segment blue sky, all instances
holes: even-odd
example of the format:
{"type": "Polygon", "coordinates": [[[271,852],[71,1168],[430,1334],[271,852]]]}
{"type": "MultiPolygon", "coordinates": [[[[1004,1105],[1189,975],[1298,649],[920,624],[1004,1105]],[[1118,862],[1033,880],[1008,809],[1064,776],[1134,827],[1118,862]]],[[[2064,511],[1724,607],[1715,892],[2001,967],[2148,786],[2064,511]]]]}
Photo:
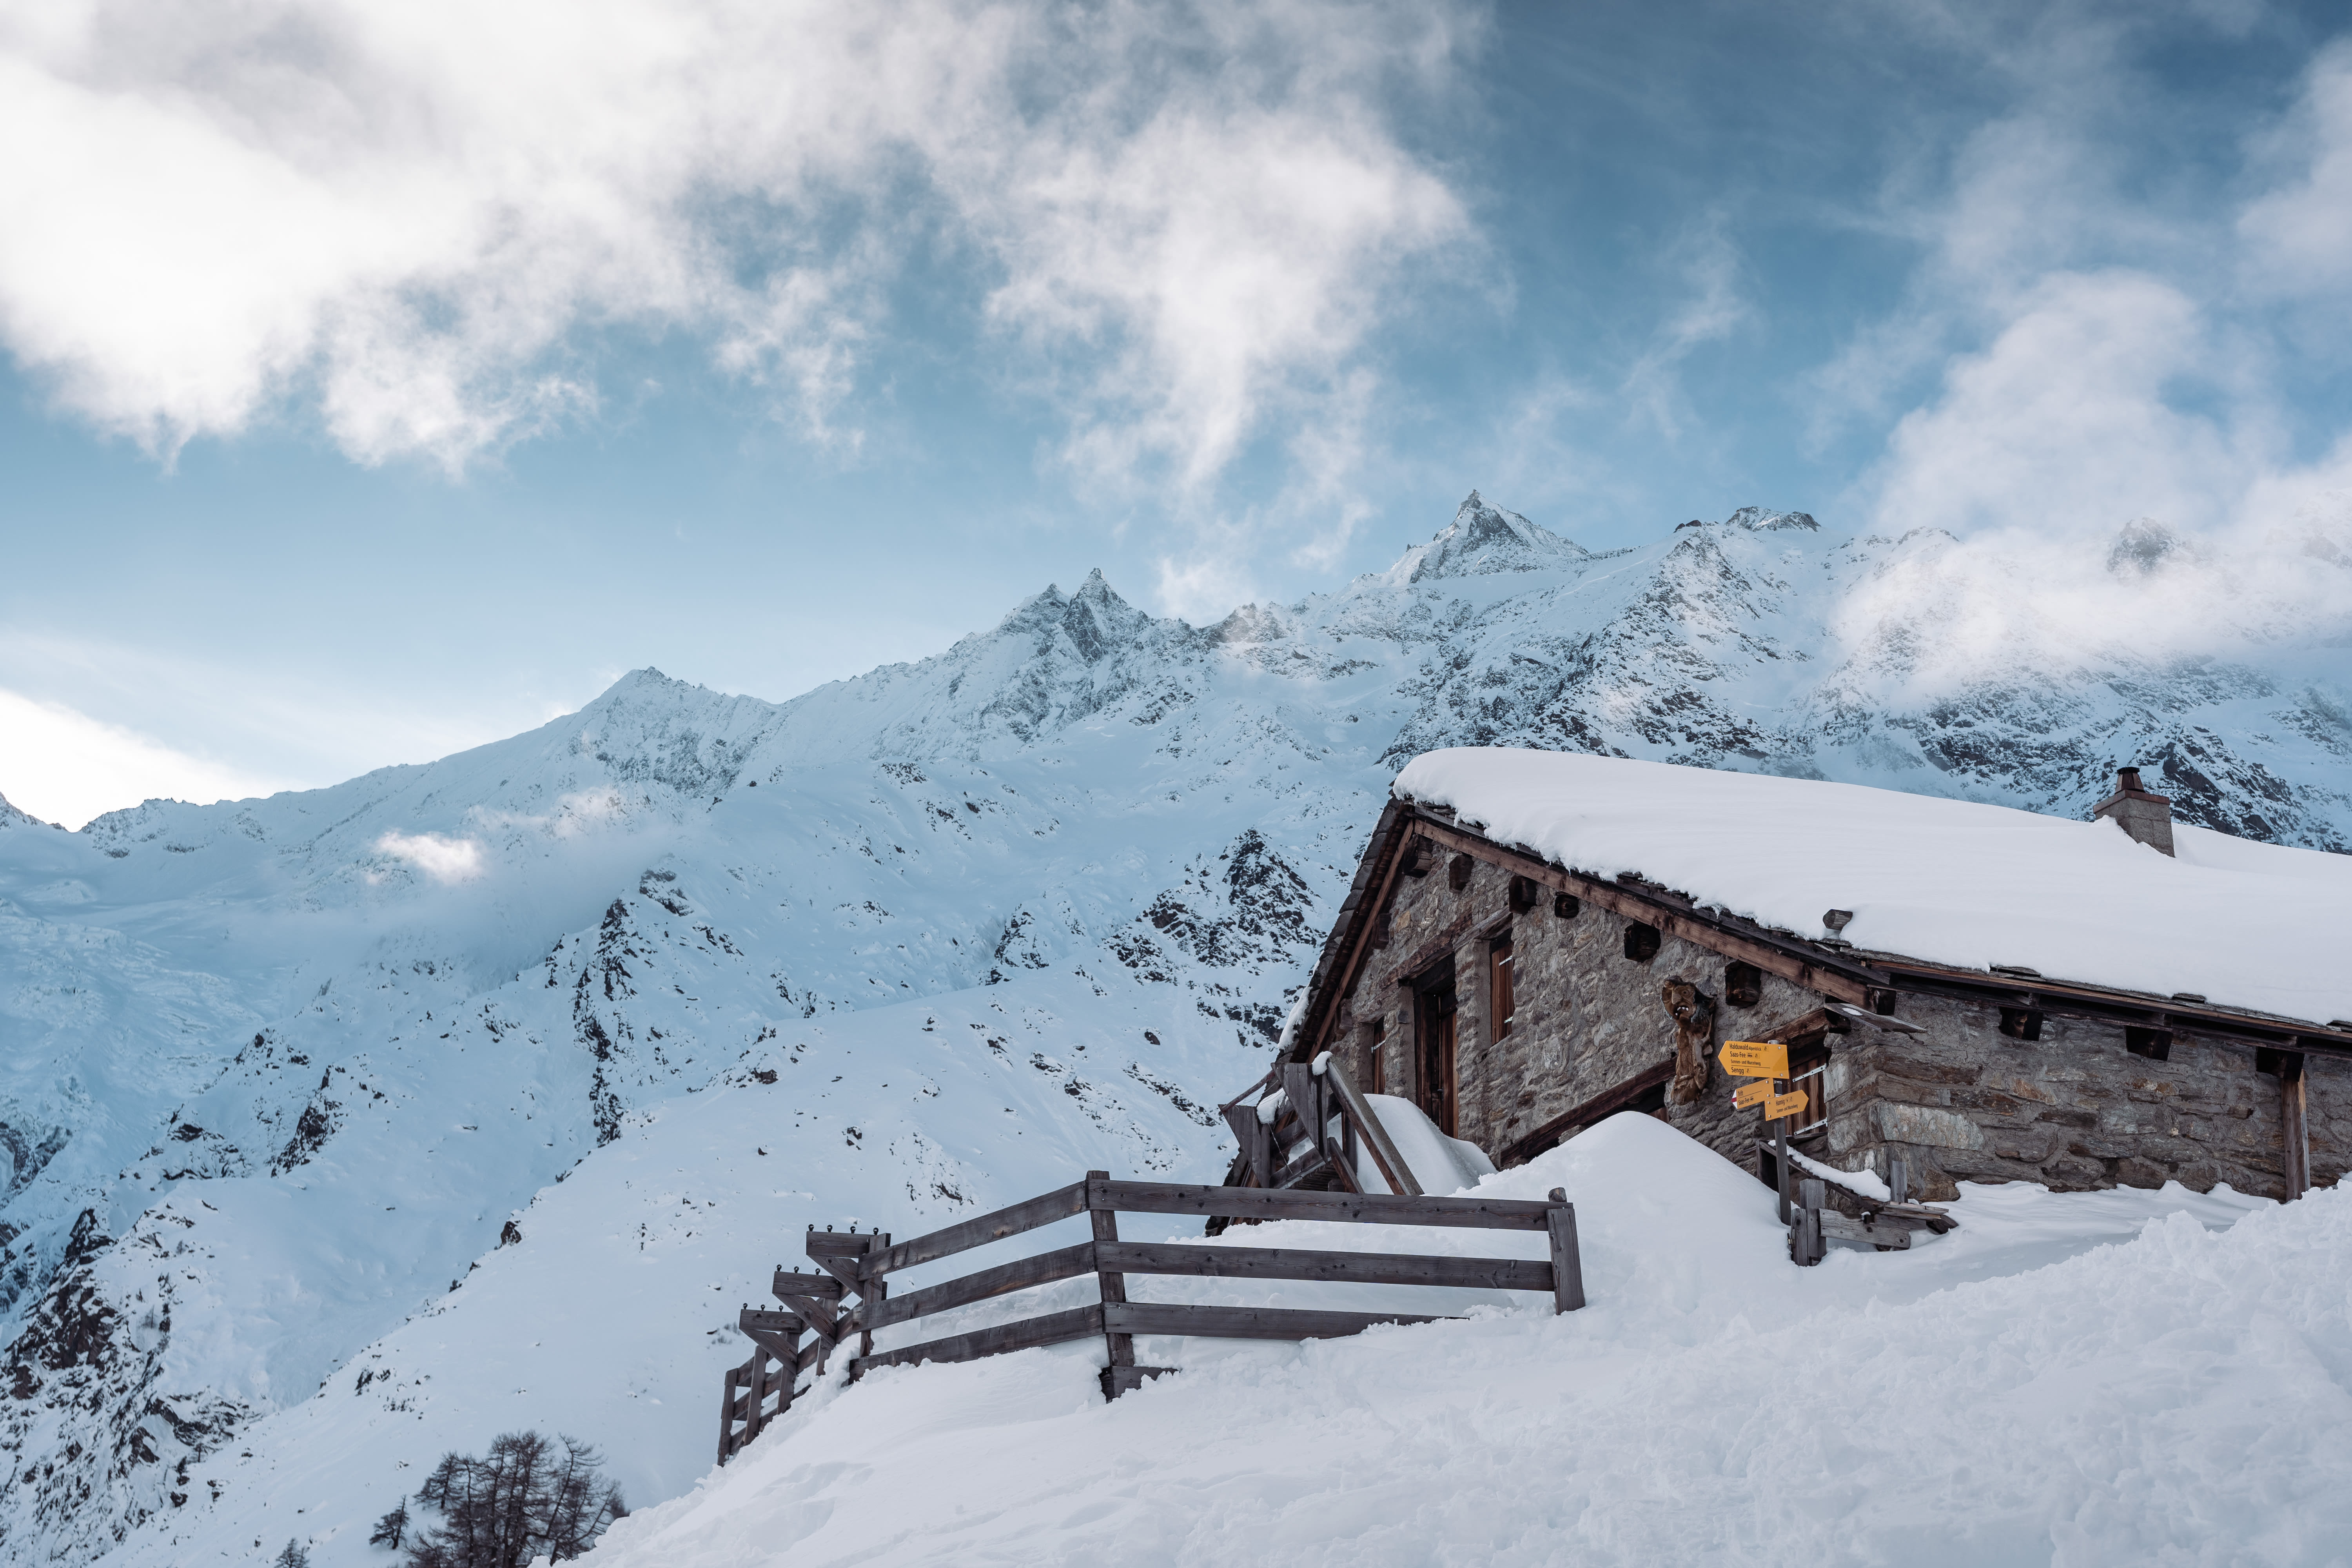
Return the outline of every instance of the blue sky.
{"type": "Polygon", "coordinates": [[[576,706],[633,666],[772,698],[944,645],[1097,564],[1136,603],[1199,621],[1376,569],[1444,523],[1470,488],[1593,547],[1636,542],[1750,502],[1810,510],[1833,529],[2101,539],[2140,514],[2244,550],[2352,492],[2352,32],[2338,6],[1910,5],[665,5],[368,6],[253,3],[227,14],[110,5],[0,10],[0,794],[68,823],[154,793],[197,798],[334,779],[499,737],[576,706]]]}

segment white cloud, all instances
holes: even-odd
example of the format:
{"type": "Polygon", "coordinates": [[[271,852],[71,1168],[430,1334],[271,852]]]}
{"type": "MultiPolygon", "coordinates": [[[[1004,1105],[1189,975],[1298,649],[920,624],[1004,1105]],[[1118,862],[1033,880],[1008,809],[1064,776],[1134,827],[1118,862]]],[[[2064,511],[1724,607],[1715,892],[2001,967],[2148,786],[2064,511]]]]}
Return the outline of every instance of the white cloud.
{"type": "Polygon", "coordinates": [[[2325,455],[2305,461],[2279,367],[2312,349],[2310,325],[2277,305],[2352,283],[2352,45],[2336,45],[2312,61],[2296,105],[2252,141],[2270,183],[2242,206],[2184,206],[2168,185],[2135,190],[2122,143],[2099,138],[2099,116],[2129,97],[2107,27],[2082,27],[2021,70],[2035,85],[2032,106],[1980,129],[1965,145],[1941,198],[1906,198],[1898,221],[1924,247],[1901,308],[1863,329],[1821,375],[1827,428],[1850,413],[1885,411],[1905,383],[1926,379],[1925,396],[1895,424],[1880,460],[1847,497],[1848,506],[1881,532],[1940,530],[1858,589],[1846,607],[1840,641],[1906,680],[1938,688],[1994,670],[2063,672],[2088,658],[2225,655],[2264,642],[2339,648],[2352,634],[2352,433],[2337,432],[2325,455]],[[2110,566],[2110,547],[2133,520],[2175,543],[2153,570],[2110,566]]]}
{"type": "Polygon", "coordinates": [[[173,798],[202,804],[265,795],[290,786],[286,781],[268,779],[190,756],[131,730],[98,721],[70,708],[0,689],[0,793],[16,808],[75,829],[104,812],[131,806],[148,798],[173,798]]]}
{"type": "Polygon", "coordinates": [[[460,883],[479,878],[484,869],[480,843],[471,838],[454,838],[436,833],[409,835],[386,830],[373,845],[376,851],[405,861],[445,885],[460,883]]]}
{"type": "Polygon", "coordinates": [[[2237,428],[2210,414],[2186,412],[2166,397],[2185,384],[2225,383],[2230,372],[2195,302],[2168,283],[2131,271],[2047,276],[1983,352],[1957,357],[1948,365],[1939,399],[1906,416],[1893,430],[1878,484],[1873,521],[1883,530],[1933,526],[1963,532],[1991,526],[2108,532],[2134,516],[2157,514],[2176,526],[2201,527],[2220,521],[2258,472],[2265,437],[2259,417],[2241,408],[2232,416],[2237,428]]]}
{"type": "Polygon", "coordinates": [[[581,342],[612,323],[700,333],[722,366],[777,391],[816,440],[855,446],[839,411],[881,317],[881,289],[931,215],[995,270],[988,314],[1033,353],[1036,380],[1069,400],[1071,459],[1099,474],[1156,465],[1191,486],[1215,477],[1273,407],[1312,407],[1381,314],[1394,268],[1461,237],[1467,222],[1448,186],[1402,148],[1373,107],[1392,85],[1444,71],[1459,42],[1446,12],[1322,5],[1054,7],[933,0],[895,7],[614,0],[588,11],[546,0],[487,7],[448,0],[165,9],[100,0],[68,9],[35,2],[0,8],[0,336],[84,416],[167,452],[195,436],[233,434],[288,405],[315,408],[342,448],[363,462],[420,453],[449,466],[596,405],[595,371],[581,342]]]}
{"type": "Polygon", "coordinates": [[[2287,293],[2331,293],[2352,284],[2352,40],[2344,40],[2321,52],[2309,68],[2296,110],[2264,140],[2264,152],[2285,167],[2285,177],[2277,186],[2251,203],[2238,219],[2238,232],[2245,247],[2245,270],[2259,287],[2287,293]]]}

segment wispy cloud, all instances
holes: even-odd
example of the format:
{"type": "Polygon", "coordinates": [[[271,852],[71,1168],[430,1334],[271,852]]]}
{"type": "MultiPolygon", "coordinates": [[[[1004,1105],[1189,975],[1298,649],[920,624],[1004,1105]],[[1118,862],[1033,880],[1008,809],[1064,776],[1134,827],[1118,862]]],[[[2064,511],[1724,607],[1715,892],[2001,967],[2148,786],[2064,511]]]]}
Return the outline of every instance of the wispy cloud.
{"type": "Polygon", "coordinates": [[[1863,328],[1818,381],[1834,417],[1885,412],[1906,380],[1924,384],[1843,503],[1880,531],[1948,531],[1863,587],[1849,608],[1848,642],[1898,634],[1923,679],[1953,679],[2000,664],[2011,669],[2121,651],[2154,658],[2224,653],[2267,639],[2336,647],[2352,628],[2352,432],[2298,430],[2283,368],[2306,349],[2312,303],[2352,304],[2352,268],[2337,256],[2352,170],[2352,48],[2337,46],[2310,63],[2295,106],[2254,136],[2250,195],[2185,212],[2178,190],[2151,199],[2063,105],[2108,105],[2125,95],[2111,28],[2054,34],[2042,106],[1989,126],[1969,140],[1941,204],[1922,202],[1911,219],[1927,244],[1902,309],[1863,328]],[[2109,554],[2125,526],[2174,544],[2148,572],[2109,554]]]}
{"type": "Polygon", "coordinates": [[[388,830],[379,837],[373,847],[377,853],[404,861],[444,885],[453,885],[478,879],[485,871],[480,842],[469,837],[459,838],[436,833],[410,835],[388,830]]]}
{"type": "Polygon", "coordinates": [[[933,1],[890,8],[617,0],[589,14],[560,4],[290,5],[169,10],[101,0],[0,19],[0,142],[32,154],[0,162],[0,335],[72,408],[163,453],[291,408],[311,410],[348,454],[370,463],[416,454],[458,470],[486,451],[598,406],[593,335],[613,325],[699,334],[722,367],[772,390],[813,440],[855,448],[854,387],[908,247],[937,227],[993,271],[984,312],[1025,354],[1024,378],[1063,401],[1068,461],[1098,477],[1151,471],[1194,488],[1215,479],[1274,407],[1310,409],[1338,384],[1386,302],[1394,268],[1461,237],[1467,222],[1445,182],[1401,146],[1381,113],[1387,93],[1449,68],[1464,28],[1443,9],[1321,4],[1055,6],[933,1]]]}

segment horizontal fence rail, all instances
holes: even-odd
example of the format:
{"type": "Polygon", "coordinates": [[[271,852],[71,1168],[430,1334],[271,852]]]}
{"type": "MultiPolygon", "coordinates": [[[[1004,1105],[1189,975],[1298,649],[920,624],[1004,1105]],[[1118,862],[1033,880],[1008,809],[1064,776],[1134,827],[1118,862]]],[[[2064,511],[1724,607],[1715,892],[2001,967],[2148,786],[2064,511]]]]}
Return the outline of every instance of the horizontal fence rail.
{"type": "Polygon", "coordinates": [[[1120,1181],[1094,1171],[1082,1182],[895,1245],[889,1235],[808,1230],[804,1252],[820,1272],[776,1269],[771,1290],[788,1310],[744,1307],[738,1325],[756,1344],[751,1360],[727,1372],[719,1446],[721,1465],[791,1407],[800,1373],[823,1369],[835,1351],[854,1340],[847,1366],[853,1379],[878,1366],[958,1362],[1101,1336],[1107,1345],[1102,1390],[1109,1400],[1171,1369],[1134,1364],[1135,1334],[1297,1341],[1351,1335],[1377,1324],[1445,1321],[1416,1313],[1129,1302],[1128,1275],[1509,1289],[1551,1293],[1555,1312],[1585,1305],[1573,1206],[1559,1188],[1543,1201],[1307,1191],[1120,1181]],[[1549,1237],[1549,1256],[1542,1260],[1121,1241],[1118,1233],[1118,1212],[1248,1221],[1286,1219],[1538,1232],[1549,1237]],[[1086,1274],[1098,1279],[1099,1302],[876,1352],[873,1331],[1086,1274]],[[1093,1238],[892,1297],[889,1276],[1083,1215],[1090,1215],[1093,1238]]]}

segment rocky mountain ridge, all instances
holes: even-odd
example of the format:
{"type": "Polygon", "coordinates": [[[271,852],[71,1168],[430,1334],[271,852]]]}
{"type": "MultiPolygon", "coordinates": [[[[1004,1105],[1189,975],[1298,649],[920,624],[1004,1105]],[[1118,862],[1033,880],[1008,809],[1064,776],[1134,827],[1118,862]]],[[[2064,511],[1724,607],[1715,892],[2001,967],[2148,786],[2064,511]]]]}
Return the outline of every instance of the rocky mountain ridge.
{"type": "MultiPolygon", "coordinates": [[[[705,1396],[736,1350],[722,1305],[756,1296],[777,1237],[810,1221],[919,1228],[1094,1166],[1213,1174],[1224,1136],[1210,1108],[1259,1068],[1398,765],[1437,745],[1511,743],[1867,783],[2081,816],[2122,763],[2143,765],[2189,821],[2339,851],[2352,844],[2343,626],[2276,623],[2184,656],[2084,642],[1989,659],[1969,646],[1972,587],[1949,535],[1843,539],[1804,514],[1749,508],[1630,550],[1593,552],[1472,494],[1447,527],[1381,574],[1197,627],[1129,605],[1097,572],[1071,594],[1052,586],[943,652],[770,704],[636,670],[579,712],[492,746],[312,791],[205,807],[154,801],[68,834],[0,813],[0,931],[14,1056],[0,1070],[0,1304],[12,1337],[0,1426],[16,1477],[0,1501],[0,1551],[11,1560],[184,1561],[299,1523],[326,1563],[366,1560],[347,1531],[404,1463],[558,1417],[605,1444],[635,1500],[673,1495],[701,1472],[705,1396]],[[561,1292],[638,1279],[628,1312],[568,1314],[561,1292]],[[527,1373],[509,1338],[595,1373],[527,1373]]],[[[2103,569],[2116,593],[2171,595],[2227,567],[2132,525],[2103,569]]]]}

